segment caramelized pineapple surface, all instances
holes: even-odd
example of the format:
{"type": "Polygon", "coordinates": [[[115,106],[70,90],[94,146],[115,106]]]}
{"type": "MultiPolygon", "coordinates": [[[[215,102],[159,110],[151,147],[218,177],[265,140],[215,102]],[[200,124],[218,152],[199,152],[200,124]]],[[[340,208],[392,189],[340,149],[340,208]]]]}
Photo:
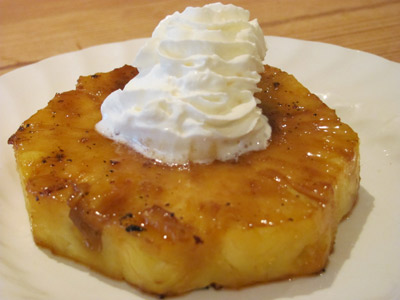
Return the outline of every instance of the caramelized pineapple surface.
{"type": "Polygon", "coordinates": [[[133,67],[125,66],[110,72],[79,78],[76,90],[56,95],[47,106],[25,121],[8,142],[13,145],[35,241],[38,245],[51,249],[55,253],[72,259],[116,279],[123,279],[147,292],[165,295],[174,295],[210,285],[236,288],[251,284],[295,276],[315,273],[323,269],[331,252],[338,223],[350,210],[356,199],[359,183],[358,135],[330,109],[291,76],[275,68],[267,66],[260,82],[261,92],[257,94],[264,114],[268,117],[273,130],[268,149],[242,155],[237,161],[187,165],[172,167],[157,163],[137,153],[127,146],[113,142],[95,131],[94,126],[101,118],[100,105],[109,93],[124,86],[138,72],[133,67]]]}

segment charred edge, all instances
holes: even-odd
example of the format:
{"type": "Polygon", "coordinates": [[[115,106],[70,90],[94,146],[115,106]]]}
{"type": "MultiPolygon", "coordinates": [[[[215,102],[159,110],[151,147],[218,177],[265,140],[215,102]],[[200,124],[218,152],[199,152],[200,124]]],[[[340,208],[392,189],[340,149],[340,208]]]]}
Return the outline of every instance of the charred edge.
{"type": "Polygon", "coordinates": [[[65,158],[65,154],[61,153],[57,153],[55,157],[56,158],[58,162],[60,162],[65,158]]]}
{"type": "Polygon", "coordinates": [[[14,134],[8,139],[7,143],[10,145],[14,145],[14,143],[15,143],[17,139],[17,135],[15,134],[14,134]]]}
{"type": "Polygon", "coordinates": [[[223,286],[219,284],[215,283],[211,283],[209,286],[216,290],[220,290],[223,289],[223,286]]]}
{"type": "Polygon", "coordinates": [[[145,230],[144,228],[137,225],[130,225],[128,226],[124,229],[128,232],[140,232],[145,230]]]}
{"type": "Polygon", "coordinates": [[[195,235],[193,235],[193,237],[195,241],[196,244],[203,244],[204,242],[199,236],[195,235]]]}
{"type": "Polygon", "coordinates": [[[90,77],[95,79],[101,76],[98,74],[93,74],[95,75],[90,75],[92,76],[90,77]]]}
{"type": "Polygon", "coordinates": [[[133,214],[132,213],[128,213],[126,214],[120,218],[120,221],[122,221],[128,218],[132,218],[133,216],[133,214]]]}

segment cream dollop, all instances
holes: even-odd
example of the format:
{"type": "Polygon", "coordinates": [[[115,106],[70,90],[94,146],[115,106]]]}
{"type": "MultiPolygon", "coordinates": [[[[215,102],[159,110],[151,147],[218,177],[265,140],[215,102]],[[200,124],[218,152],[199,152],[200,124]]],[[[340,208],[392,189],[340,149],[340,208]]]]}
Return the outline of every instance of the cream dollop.
{"type": "Polygon", "coordinates": [[[266,118],[256,104],[260,101],[253,96],[260,89],[256,86],[262,77],[258,74],[264,71],[263,61],[266,51],[264,36],[256,20],[249,21],[249,11],[239,7],[216,3],[198,7],[188,7],[181,13],[176,12],[162,20],[154,31],[151,38],[138,53],[134,63],[140,73],[128,83],[123,90],[117,90],[108,96],[101,107],[102,119],[96,126],[97,131],[114,140],[127,144],[146,156],[167,164],[209,163],[215,160],[227,161],[234,159],[245,152],[266,149],[271,133],[271,129],[266,118]]]}

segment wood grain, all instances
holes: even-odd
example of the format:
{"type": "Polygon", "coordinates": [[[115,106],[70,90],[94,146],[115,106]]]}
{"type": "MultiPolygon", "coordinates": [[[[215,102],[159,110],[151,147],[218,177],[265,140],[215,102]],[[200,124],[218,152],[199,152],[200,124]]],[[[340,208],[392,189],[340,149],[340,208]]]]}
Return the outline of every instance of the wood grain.
{"type": "MultiPolygon", "coordinates": [[[[150,36],[154,28],[161,19],[177,10],[181,11],[187,6],[199,6],[213,1],[195,0],[190,1],[174,0],[131,1],[123,0],[90,0],[82,1],[60,0],[55,1],[47,0],[0,0],[0,75],[15,69],[38,61],[51,56],[100,44],[150,36]]],[[[232,0],[220,2],[236,4],[250,10],[252,18],[257,18],[265,34],[324,42],[369,52],[400,63],[400,0],[348,0],[344,1],[330,0],[275,0],[261,1],[232,0]]]]}

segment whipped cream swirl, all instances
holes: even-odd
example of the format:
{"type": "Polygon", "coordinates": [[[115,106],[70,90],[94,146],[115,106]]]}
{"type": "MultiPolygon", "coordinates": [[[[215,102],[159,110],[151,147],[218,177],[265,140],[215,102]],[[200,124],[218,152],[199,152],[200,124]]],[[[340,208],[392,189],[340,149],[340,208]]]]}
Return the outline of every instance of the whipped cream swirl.
{"type": "Polygon", "coordinates": [[[225,161],[235,159],[245,152],[266,149],[271,133],[271,129],[266,118],[257,105],[260,101],[253,96],[259,89],[257,85],[261,78],[259,74],[264,70],[263,61],[266,51],[264,36],[256,20],[249,21],[249,12],[239,7],[215,3],[200,7],[188,7],[181,13],[177,12],[161,21],[154,31],[151,38],[138,53],[134,63],[140,73],[128,83],[123,90],[117,90],[108,96],[101,107],[102,119],[96,126],[97,131],[114,140],[127,144],[146,156],[167,164],[210,163],[215,160],[225,161]]]}

